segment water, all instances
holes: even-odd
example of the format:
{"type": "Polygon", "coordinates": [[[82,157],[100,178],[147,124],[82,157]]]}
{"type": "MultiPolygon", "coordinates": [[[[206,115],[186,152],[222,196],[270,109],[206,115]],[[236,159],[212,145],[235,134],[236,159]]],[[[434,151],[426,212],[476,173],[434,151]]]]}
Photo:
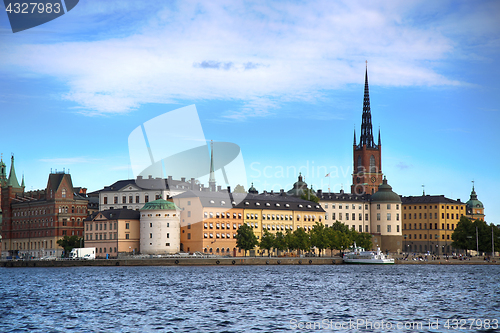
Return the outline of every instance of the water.
{"type": "Polygon", "coordinates": [[[460,329],[445,329],[446,319],[500,319],[500,266],[478,266],[398,265],[381,267],[377,266],[304,266],[214,266],[192,267],[83,267],[61,268],[0,268],[0,332],[272,332],[295,331],[377,332],[500,332],[493,324],[486,330],[483,323],[470,329],[470,321],[460,329]],[[406,322],[422,324],[411,329],[403,329],[406,322]],[[429,328],[429,320],[436,325],[429,328]]]}

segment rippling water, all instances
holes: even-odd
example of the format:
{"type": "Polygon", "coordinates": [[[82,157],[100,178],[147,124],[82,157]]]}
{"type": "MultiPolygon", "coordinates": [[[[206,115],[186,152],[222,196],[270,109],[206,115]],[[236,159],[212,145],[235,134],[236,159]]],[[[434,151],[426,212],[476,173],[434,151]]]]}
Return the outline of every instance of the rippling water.
{"type": "MultiPolygon", "coordinates": [[[[62,268],[0,268],[0,332],[271,332],[288,331],[295,328],[299,331],[374,332],[444,332],[446,319],[500,319],[500,266],[446,266],[424,265],[362,266],[215,266],[193,267],[84,267],[62,268]],[[422,322],[422,328],[398,329],[396,323],[422,322]],[[438,321],[438,327],[428,328],[428,321],[438,321]],[[359,320],[357,327],[347,326],[350,319],[353,326],[359,320]],[[386,328],[389,322],[393,328],[386,328]],[[382,319],[386,326],[381,327],[382,319]]],[[[500,329],[469,328],[469,323],[462,329],[448,331],[461,332],[500,332],[500,329]]]]}

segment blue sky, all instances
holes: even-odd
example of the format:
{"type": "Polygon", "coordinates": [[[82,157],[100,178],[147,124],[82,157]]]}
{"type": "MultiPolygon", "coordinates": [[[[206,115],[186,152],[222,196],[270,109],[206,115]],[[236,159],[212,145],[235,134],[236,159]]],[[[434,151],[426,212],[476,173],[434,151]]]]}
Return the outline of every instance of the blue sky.
{"type": "Polygon", "coordinates": [[[45,188],[50,169],[71,169],[74,185],[96,190],[117,180],[132,177],[127,142],[130,132],[145,121],[172,110],[195,103],[207,140],[234,142],[241,147],[249,183],[253,181],[259,191],[291,187],[300,169],[314,188],[348,189],[351,183],[353,128],[360,134],[365,64],[367,59],[374,132],[382,131],[382,170],[397,193],[404,195],[420,195],[424,183],[426,193],[468,200],[473,179],[479,198],[485,204],[488,221],[500,225],[500,210],[495,202],[500,184],[499,170],[500,74],[500,3],[496,1],[383,1],[251,2],[165,2],[123,1],[81,1],[72,11],[49,23],[15,34],[11,32],[6,13],[0,14],[0,105],[2,119],[2,137],[0,149],[7,164],[11,153],[15,153],[17,174],[25,174],[27,189],[45,188]],[[331,179],[325,178],[325,170],[332,173],[331,179]]]}

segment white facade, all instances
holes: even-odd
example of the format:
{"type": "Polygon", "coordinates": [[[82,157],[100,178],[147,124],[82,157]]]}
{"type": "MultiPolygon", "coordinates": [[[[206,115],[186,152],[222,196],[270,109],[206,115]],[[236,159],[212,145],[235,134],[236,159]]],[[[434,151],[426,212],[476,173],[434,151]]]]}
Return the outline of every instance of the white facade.
{"type": "Polygon", "coordinates": [[[141,211],[140,222],[140,248],[142,254],[169,254],[178,253],[180,250],[180,211],[171,209],[163,210],[165,209],[157,210],[146,209],[141,211]]]}
{"type": "Polygon", "coordinates": [[[190,189],[191,184],[182,179],[180,181],[169,179],[151,178],[145,179],[138,179],[136,180],[124,180],[118,181],[114,184],[99,191],[99,210],[116,209],[125,208],[135,210],[141,209],[145,203],[160,199],[168,200],[167,199],[184,192],[190,189]],[[150,186],[147,185],[150,181],[150,186]],[[141,185],[140,187],[137,183],[141,185]]]}

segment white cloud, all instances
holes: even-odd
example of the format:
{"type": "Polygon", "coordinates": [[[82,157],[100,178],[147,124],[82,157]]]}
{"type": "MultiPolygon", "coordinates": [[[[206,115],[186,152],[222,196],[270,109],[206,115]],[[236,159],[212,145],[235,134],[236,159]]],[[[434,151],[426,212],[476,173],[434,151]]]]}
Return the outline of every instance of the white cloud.
{"type": "Polygon", "coordinates": [[[326,1],[314,3],[262,3],[258,4],[238,3],[181,2],[174,6],[161,10],[133,35],[86,42],[15,45],[3,51],[3,66],[18,66],[32,72],[55,77],[68,85],[69,91],[62,97],[80,104],[79,112],[91,115],[130,112],[145,103],[173,103],[179,100],[229,99],[243,101],[245,106],[221,116],[227,119],[240,120],[250,116],[266,116],[279,105],[276,100],[308,100],[329,89],[335,89],[351,83],[362,84],[365,58],[369,61],[370,83],[389,86],[426,85],[456,85],[461,83],[438,73],[436,68],[457,46],[434,25],[429,27],[413,24],[411,11],[415,4],[335,2],[326,1]]]}

